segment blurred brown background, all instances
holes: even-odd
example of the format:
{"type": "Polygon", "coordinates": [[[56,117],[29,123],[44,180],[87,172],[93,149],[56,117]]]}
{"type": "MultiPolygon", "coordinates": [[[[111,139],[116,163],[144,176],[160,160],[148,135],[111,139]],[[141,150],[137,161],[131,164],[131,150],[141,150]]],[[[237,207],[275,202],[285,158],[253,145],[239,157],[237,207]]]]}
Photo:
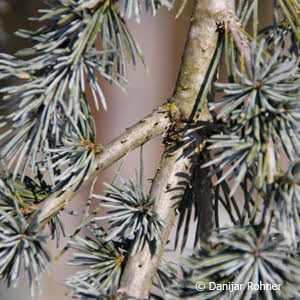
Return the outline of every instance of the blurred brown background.
{"type": "MultiPolygon", "coordinates": [[[[129,84],[126,88],[126,95],[118,87],[106,85],[104,90],[108,104],[108,112],[101,110],[97,112],[93,109],[97,125],[97,139],[99,143],[105,144],[118,135],[127,127],[132,125],[151,112],[157,105],[172,95],[182,55],[191,12],[192,1],[189,1],[188,6],[179,20],[174,20],[175,11],[169,11],[165,8],[161,9],[156,17],[152,17],[150,13],[145,13],[140,25],[136,23],[134,18],[129,21],[129,26],[143,51],[149,68],[148,74],[140,62],[134,71],[129,67],[128,78],[129,84]]],[[[19,49],[31,46],[28,42],[13,35],[18,28],[36,28],[35,22],[27,21],[28,17],[37,16],[37,9],[45,6],[41,0],[5,0],[8,5],[6,11],[1,13],[1,24],[6,35],[6,41],[0,31],[0,50],[9,53],[13,53],[19,49]]],[[[19,288],[7,290],[4,284],[0,285],[0,300],[35,299],[50,300],[54,299],[58,300],[71,299],[65,296],[67,289],[61,284],[72,271],[71,267],[65,265],[70,258],[69,252],[59,261],[51,265],[51,275],[44,274],[42,283],[43,296],[31,298],[29,294],[27,279],[19,283],[19,288]]],[[[158,136],[144,147],[145,178],[153,178],[162,148],[160,144],[161,140],[158,136]]],[[[125,178],[129,176],[134,177],[134,169],[138,168],[139,152],[135,151],[128,156],[122,172],[125,178]]],[[[272,0],[260,1],[261,9],[260,20],[262,27],[266,21],[270,22],[271,5],[272,0]]],[[[100,193],[102,189],[102,181],[111,182],[113,171],[119,164],[102,174],[97,183],[96,192],[100,193]]],[[[73,200],[72,206],[76,211],[80,212],[85,203],[87,191],[73,200]]],[[[67,223],[67,234],[72,234],[72,228],[78,224],[76,217],[66,217],[67,223]]],[[[54,243],[50,243],[53,253],[57,253],[54,243]]],[[[222,220],[226,223],[227,219],[222,220]]]]}

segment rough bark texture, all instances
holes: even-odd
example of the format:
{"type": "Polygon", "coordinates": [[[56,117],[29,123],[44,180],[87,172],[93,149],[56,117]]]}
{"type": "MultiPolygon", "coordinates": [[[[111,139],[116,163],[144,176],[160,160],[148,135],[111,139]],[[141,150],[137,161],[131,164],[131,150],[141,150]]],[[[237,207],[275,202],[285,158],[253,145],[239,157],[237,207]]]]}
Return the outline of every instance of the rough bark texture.
{"type": "MultiPolygon", "coordinates": [[[[183,119],[188,119],[194,107],[197,96],[208,70],[213,54],[215,50],[218,36],[217,35],[216,17],[219,12],[234,10],[234,0],[195,0],[193,14],[191,18],[191,24],[185,47],[183,59],[174,94],[174,102],[182,114],[183,119]]],[[[203,119],[204,110],[201,113],[203,119]]]]}
{"type": "MultiPolygon", "coordinates": [[[[149,247],[145,247],[140,253],[129,257],[121,281],[120,294],[138,299],[144,299],[148,298],[153,279],[165,248],[165,244],[167,240],[175,219],[175,212],[174,203],[180,199],[184,193],[184,189],[178,187],[178,183],[182,174],[186,174],[189,178],[190,162],[185,155],[183,147],[179,147],[177,150],[173,151],[174,147],[167,146],[163,155],[151,188],[151,196],[156,198],[154,209],[160,218],[165,221],[164,227],[163,242],[157,245],[157,250],[155,255],[151,256],[149,247]]],[[[193,13],[182,62],[174,94],[170,101],[175,103],[180,112],[181,119],[177,124],[177,129],[183,128],[186,120],[188,120],[192,112],[200,89],[203,83],[213,57],[217,45],[218,33],[217,35],[216,15],[220,12],[226,10],[233,10],[234,6],[234,1],[230,0],[195,0],[193,13]]],[[[212,119],[207,108],[207,102],[202,107],[197,117],[197,121],[211,121],[212,119]]]]}

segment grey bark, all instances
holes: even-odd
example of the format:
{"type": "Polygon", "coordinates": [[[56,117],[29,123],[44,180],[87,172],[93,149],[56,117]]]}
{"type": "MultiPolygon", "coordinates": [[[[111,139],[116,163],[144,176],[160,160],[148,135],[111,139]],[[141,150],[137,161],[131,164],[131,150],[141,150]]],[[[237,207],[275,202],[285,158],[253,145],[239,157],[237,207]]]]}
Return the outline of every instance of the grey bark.
{"type": "MultiPolygon", "coordinates": [[[[152,283],[152,281],[162,257],[169,234],[175,219],[175,211],[174,202],[179,200],[184,193],[184,189],[177,189],[177,184],[180,179],[178,175],[184,173],[190,176],[191,162],[185,155],[183,146],[173,152],[174,145],[171,147],[167,144],[151,188],[151,196],[156,198],[154,209],[160,218],[165,221],[164,228],[163,241],[157,245],[157,250],[155,255],[151,256],[149,247],[145,246],[143,250],[139,253],[129,257],[122,276],[120,290],[120,295],[134,297],[137,299],[144,299],[148,298],[152,283]]],[[[187,39],[182,62],[175,90],[174,95],[169,101],[174,102],[180,113],[180,119],[177,123],[177,129],[182,129],[192,113],[201,85],[204,84],[204,80],[213,57],[217,44],[218,35],[217,30],[216,19],[217,13],[234,9],[234,1],[224,0],[195,0],[193,13],[191,19],[191,23],[187,39]]],[[[204,104],[196,120],[211,122],[212,118],[207,108],[207,103],[204,104]]]]}

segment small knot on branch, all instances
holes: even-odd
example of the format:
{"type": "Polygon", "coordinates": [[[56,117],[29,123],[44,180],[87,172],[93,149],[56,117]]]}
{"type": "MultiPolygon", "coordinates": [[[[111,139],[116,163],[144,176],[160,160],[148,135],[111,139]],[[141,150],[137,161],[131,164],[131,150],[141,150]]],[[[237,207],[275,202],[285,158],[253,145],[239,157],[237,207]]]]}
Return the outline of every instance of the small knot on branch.
{"type": "Polygon", "coordinates": [[[100,144],[96,144],[88,140],[81,140],[81,145],[83,148],[87,148],[89,152],[93,151],[96,154],[98,154],[102,152],[103,150],[103,146],[100,144]]]}

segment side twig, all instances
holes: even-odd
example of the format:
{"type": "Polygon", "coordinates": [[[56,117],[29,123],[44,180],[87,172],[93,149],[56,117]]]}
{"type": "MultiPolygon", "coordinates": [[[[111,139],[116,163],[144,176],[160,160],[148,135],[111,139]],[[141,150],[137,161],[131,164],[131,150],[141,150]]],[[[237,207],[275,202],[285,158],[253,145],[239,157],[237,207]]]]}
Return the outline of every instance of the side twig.
{"type": "Polygon", "coordinates": [[[163,105],[156,109],[148,116],[131,127],[125,130],[125,132],[102,148],[104,150],[96,156],[95,162],[91,173],[87,181],[83,184],[79,190],[70,189],[62,193],[59,191],[51,195],[41,203],[39,207],[40,211],[39,220],[42,226],[65,205],[76,196],[77,193],[86,186],[90,184],[100,173],[124,156],[129,152],[142,145],[156,136],[163,133],[167,128],[172,120],[176,120],[179,116],[175,109],[171,112],[163,105]]]}
{"type": "Polygon", "coordinates": [[[243,57],[248,74],[251,76],[252,72],[251,68],[251,64],[250,49],[248,43],[248,39],[240,29],[240,24],[237,17],[236,16],[233,11],[221,11],[217,16],[217,20],[218,24],[219,24],[230,31],[233,40],[239,52],[241,57],[243,57]]]}

